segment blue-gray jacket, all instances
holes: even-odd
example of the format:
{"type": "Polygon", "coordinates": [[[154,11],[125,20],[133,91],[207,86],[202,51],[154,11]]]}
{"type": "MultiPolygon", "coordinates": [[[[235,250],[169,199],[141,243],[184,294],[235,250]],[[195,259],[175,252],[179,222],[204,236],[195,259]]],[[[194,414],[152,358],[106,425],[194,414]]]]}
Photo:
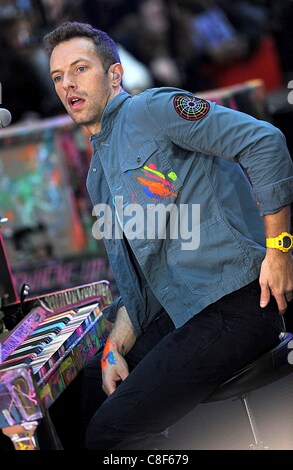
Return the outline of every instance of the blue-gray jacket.
{"type": "Polygon", "coordinates": [[[108,103],[102,115],[101,131],[91,137],[93,155],[87,179],[87,188],[96,211],[109,258],[120,295],[104,313],[112,322],[120,305],[124,304],[137,334],[141,334],[158,312],[159,304],[166,310],[177,328],[211,303],[257,278],[265,252],[265,242],[262,215],[275,213],[293,201],[293,165],[282,133],[270,124],[247,115],[197,98],[183,90],[171,88],[149,89],[138,96],[131,97],[127,92],[122,92],[108,103]],[[167,210],[165,235],[146,238],[149,221],[148,216],[155,213],[157,207],[168,206],[175,209],[186,208],[188,203],[189,207],[200,208],[200,221],[197,212],[183,212],[182,220],[190,225],[185,227],[195,237],[194,249],[186,243],[186,231],[174,230],[174,221],[167,210]],[[144,275],[138,276],[118,227],[128,225],[127,237],[131,248],[144,275]],[[102,210],[103,204],[112,209],[111,235],[102,210]],[[135,217],[135,207],[139,208],[139,218],[135,217]],[[137,235],[132,238],[130,226],[137,235]]]}

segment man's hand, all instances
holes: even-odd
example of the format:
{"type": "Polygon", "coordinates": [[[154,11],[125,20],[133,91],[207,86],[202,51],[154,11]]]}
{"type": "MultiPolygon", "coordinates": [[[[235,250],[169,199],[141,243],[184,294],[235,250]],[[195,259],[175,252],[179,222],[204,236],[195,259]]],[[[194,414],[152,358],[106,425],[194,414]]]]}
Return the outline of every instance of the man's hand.
{"type": "Polygon", "coordinates": [[[128,376],[129,372],[127,363],[124,357],[134,344],[136,340],[136,334],[124,305],[118,310],[115,322],[107,340],[104,349],[101,361],[103,384],[103,389],[107,395],[112,394],[116,388],[117,382],[124,380],[128,376]]]}
{"type": "Polygon", "coordinates": [[[115,391],[116,387],[116,382],[123,380],[127,377],[129,373],[128,366],[125,360],[122,355],[118,352],[117,348],[117,344],[108,339],[105,346],[101,362],[102,369],[103,385],[103,389],[105,393],[109,396],[115,391]]]}
{"type": "MultiPolygon", "coordinates": [[[[267,248],[266,255],[261,266],[260,279],[261,292],[260,307],[266,307],[270,300],[270,296],[273,295],[277,303],[280,314],[284,314],[287,307],[287,302],[292,301],[293,283],[293,258],[290,252],[286,253],[274,248],[267,248]]],[[[264,224],[266,237],[275,237],[285,231],[290,232],[290,218],[291,210],[290,206],[286,206],[276,213],[264,216],[264,224]]]]}
{"type": "Polygon", "coordinates": [[[284,253],[277,250],[268,248],[266,256],[261,266],[260,279],[261,293],[260,306],[265,307],[268,305],[271,295],[273,295],[277,303],[280,314],[284,314],[287,307],[287,302],[291,301],[293,297],[293,258],[291,253],[284,253]]]}

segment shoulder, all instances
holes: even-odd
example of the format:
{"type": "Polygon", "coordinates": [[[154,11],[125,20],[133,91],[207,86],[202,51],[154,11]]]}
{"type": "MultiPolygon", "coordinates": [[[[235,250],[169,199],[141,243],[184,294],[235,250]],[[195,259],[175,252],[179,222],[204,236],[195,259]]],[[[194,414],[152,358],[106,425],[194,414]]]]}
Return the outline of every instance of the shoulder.
{"type": "Polygon", "coordinates": [[[157,88],[151,88],[134,97],[131,101],[133,106],[138,107],[143,107],[144,109],[151,117],[160,119],[173,118],[178,119],[178,117],[191,121],[199,120],[209,113],[215,104],[209,101],[196,96],[192,93],[183,89],[171,87],[161,87],[157,88]]]}

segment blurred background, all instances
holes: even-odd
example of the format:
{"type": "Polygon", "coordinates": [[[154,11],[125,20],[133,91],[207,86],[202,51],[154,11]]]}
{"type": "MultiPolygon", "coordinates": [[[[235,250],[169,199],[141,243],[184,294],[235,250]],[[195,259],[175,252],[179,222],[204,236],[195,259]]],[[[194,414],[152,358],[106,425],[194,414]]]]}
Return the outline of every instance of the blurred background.
{"type": "Polygon", "coordinates": [[[292,77],[293,40],[292,35],[293,1],[287,0],[184,0],[0,0],[0,81],[2,85],[2,104],[11,111],[14,123],[34,116],[44,118],[64,112],[56,96],[48,72],[48,60],[42,48],[42,37],[66,19],[90,22],[93,26],[107,31],[118,43],[126,71],[124,87],[132,94],[150,86],[178,86],[194,92],[230,85],[249,79],[263,78],[267,91],[274,92],[286,86],[292,77]]]}

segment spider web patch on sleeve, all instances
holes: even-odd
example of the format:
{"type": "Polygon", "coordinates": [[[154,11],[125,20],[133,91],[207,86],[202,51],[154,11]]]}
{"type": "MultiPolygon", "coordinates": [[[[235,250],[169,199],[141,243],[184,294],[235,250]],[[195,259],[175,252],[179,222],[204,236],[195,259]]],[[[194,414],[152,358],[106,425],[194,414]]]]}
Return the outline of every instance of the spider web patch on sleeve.
{"type": "Polygon", "coordinates": [[[177,113],[184,119],[192,121],[201,119],[207,114],[210,108],[210,104],[204,100],[199,98],[181,95],[176,95],[173,102],[174,103],[174,107],[177,113]]]}

